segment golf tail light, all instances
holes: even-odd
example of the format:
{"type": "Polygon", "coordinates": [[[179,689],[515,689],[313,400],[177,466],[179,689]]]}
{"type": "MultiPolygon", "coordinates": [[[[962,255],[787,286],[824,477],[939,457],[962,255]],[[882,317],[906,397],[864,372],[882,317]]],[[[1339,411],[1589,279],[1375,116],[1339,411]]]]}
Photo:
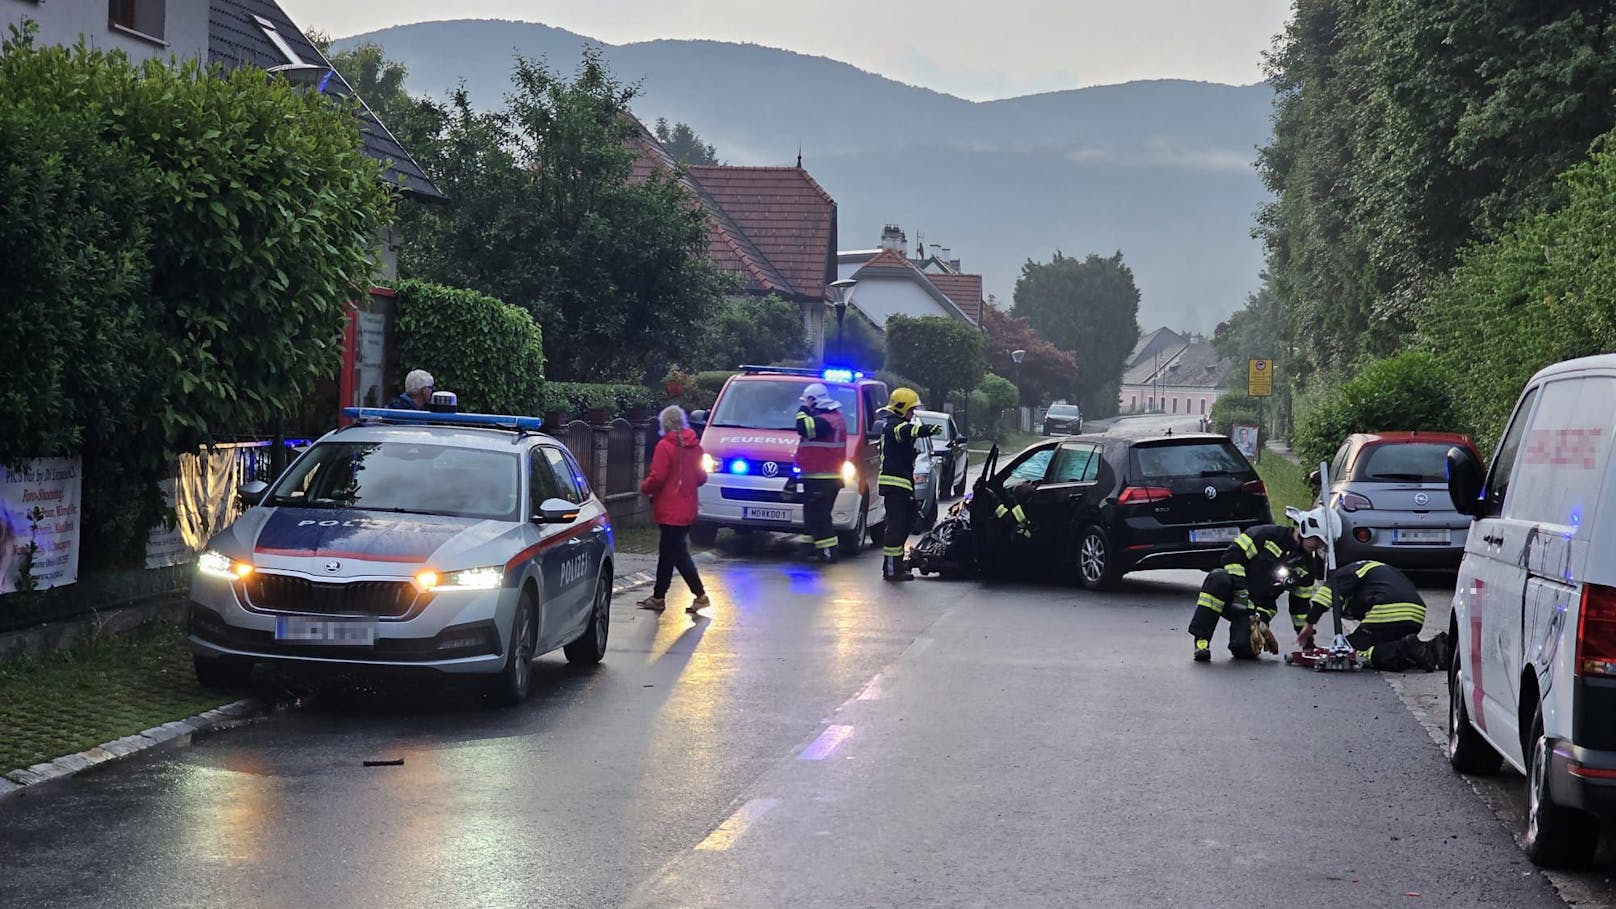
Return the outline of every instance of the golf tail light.
{"type": "Polygon", "coordinates": [[[1616,677],[1616,588],[1584,583],[1578,621],[1575,670],[1579,676],[1616,677]]]}
{"type": "Polygon", "coordinates": [[[841,470],[841,476],[845,486],[850,487],[856,487],[858,480],[858,473],[856,465],[850,461],[844,461],[841,470]]]}
{"type": "Polygon", "coordinates": [[[1117,500],[1117,504],[1123,505],[1152,503],[1169,499],[1172,495],[1171,489],[1163,487],[1134,486],[1124,488],[1117,500]]]}
{"type": "Polygon", "coordinates": [[[1246,482],[1242,486],[1242,491],[1247,494],[1266,496],[1268,493],[1265,483],[1261,480],[1254,480],[1246,482]]]}

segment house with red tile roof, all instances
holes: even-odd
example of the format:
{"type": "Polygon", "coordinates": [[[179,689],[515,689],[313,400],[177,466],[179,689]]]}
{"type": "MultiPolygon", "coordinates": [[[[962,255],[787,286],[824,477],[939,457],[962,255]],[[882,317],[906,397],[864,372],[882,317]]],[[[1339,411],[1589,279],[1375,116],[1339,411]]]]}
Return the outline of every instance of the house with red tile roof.
{"type": "Polygon", "coordinates": [[[847,304],[879,329],[893,316],[956,318],[972,326],[979,326],[984,307],[982,276],[959,273],[957,260],[928,260],[909,257],[905,233],[896,225],[886,225],[879,248],[840,252],[837,258],[839,277],[857,280],[847,304]]]}
{"type": "Polygon", "coordinates": [[[646,180],[655,172],[680,173],[679,182],[709,214],[709,262],[738,278],[744,294],[758,296],[775,295],[799,305],[813,356],[822,356],[830,284],[836,279],[837,214],[836,202],[799,163],[795,166],[753,167],[710,165],[690,166],[682,169],[642,124],[631,142],[638,154],[630,180],[646,180]]]}

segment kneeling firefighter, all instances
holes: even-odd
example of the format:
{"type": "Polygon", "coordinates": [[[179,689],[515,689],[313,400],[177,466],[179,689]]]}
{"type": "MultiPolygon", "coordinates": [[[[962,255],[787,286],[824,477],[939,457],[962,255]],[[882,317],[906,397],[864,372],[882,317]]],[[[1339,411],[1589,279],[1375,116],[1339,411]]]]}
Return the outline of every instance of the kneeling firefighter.
{"type": "Polygon", "coordinates": [[[1370,559],[1339,567],[1315,593],[1304,624],[1298,635],[1298,644],[1304,648],[1313,647],[1316,623],[1339,601],[1343,617],[1359,621],[1358,627],[1346,637],[1364,667],[1395,672],[1417,668],[1423,671],[1431,671],[1445,667],[1449,656],[1447,634],[1441,632],[1430,641],[1421,641],[1418,636],[1425,620],[1425,605],[1412,581],[1396,568],[1370,559]]]}
{"type": "Polygon", "coordinates": [[[883,542],[883,579],[890,581],[908,581],[914,578],[905,561],[905,547],[910,533],[914,507],[914,468],[917,456],[916,439],[938,435],[942,427],[923,424],[911,418],[920,405],[919,393],[907,387],[899,387],[891,393],[888,404],[881,412],[881,466],[878,484],[886,512],[883,542]]]}
{"type": "Polygon", "coordinates": [[[814,548],[814,557],[821,562],[834,561],[837,538],[832,519],[832,514],[836,498],[843,486],[842,465],[846,458],[846,425],[838,403],[823,383],[814,383],[807,386],[802,394],[795,424],[799,438],[796,451],[796,459],[804,501],[803,506],[805,528],[814,548]]]}
{"type": "Polygon", "coordinates": [[[1256,526],[1239,535],[1223,556],[1223,567],[1207,573],[1188,629],[1194,641],[1193,661],[1204,662],[1211,660],[1210,643],[1220,617],[1230,620],[1229,650],[1238,659],[1256,659],[1262,648],[1278,654],[1278,643],[1267,626],[1277,615],[1279,594],[1289,592],[1288,606],[1294,627],[1299,631],[1305,624],[1317,582],[1325,573],[1320,551],[1326,546],[1326,535],[1339,527],[1339,517],[1329,510],[1321,508],[1308,512],[1286,509],[1295,526],[1273,524],[1256,526]]]}

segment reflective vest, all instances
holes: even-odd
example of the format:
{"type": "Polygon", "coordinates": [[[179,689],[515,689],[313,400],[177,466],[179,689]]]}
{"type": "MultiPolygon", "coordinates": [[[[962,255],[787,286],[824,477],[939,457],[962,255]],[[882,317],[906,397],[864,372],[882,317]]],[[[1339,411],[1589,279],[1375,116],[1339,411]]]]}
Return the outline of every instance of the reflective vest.
{"type": "Polygon", "coordinates": [[[940,431],[937,427],[930,427],[889,414],[884,420],[881,427],[881,469],[877,486],[884,492],[890,490],[914,491],[913,475],[918,453],[915,444],[918,438],[935,434],[940,431]]]}
{"type": "Polygon", "coordinates": [[[796,463],[802,479],[842,479],[842,466],[846,459],[846,431],[844,419],[838,409],[813,413],[798,411],[795,428],[800,436],[796,452],[796,463]]]}

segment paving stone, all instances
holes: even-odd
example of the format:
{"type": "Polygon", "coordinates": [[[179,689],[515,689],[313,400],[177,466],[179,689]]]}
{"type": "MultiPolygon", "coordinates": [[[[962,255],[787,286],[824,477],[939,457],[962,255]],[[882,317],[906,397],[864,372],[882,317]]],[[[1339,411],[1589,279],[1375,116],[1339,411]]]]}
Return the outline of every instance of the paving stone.
{"type": "Polygon", "coordinates": [[[23,789],[22,785],[4,777],[0,777],[0,799],[11,793],[23,789]]]}
{"type": "Polygon", "coordinates": [[[116,756],[102,747],[98,746],[81,753],[81,756],[89,762],[90,766],[94,766],[115,759],[116,756]]]}
{"type": "Polygon", "coordinates": [[[142,731],[139,735],[155,743],[161,743],[171,741],[178,737],[180,733],[168,728],[168,723],[163,726],[155,727],[142,731]]]}
{"type": "Polygon", "coordinates": [[[135,753],[148,747],[152,744],[151,740],[137,734],[123,737],[114,741],[105,743],[100,747],[115,757],[122,757],[135,753]]]}
{"type": "Polygon", "coordinates": [[[46,762],[27,767],[27,772],[33,774],[38,778],[34,782],[41,782],[68,775],[68,771],[64,770],[53,763],[46,762]]]}
{"type": "Polygon", "coordinates": [[[29,770],[20,770],[14,771],[6,775],[9,780],[22,786],[31,785],[42,782],[50,778],[29,770]]]}
{"type": "Polygon", "coordinates": [[[75,773],[87,769],[92,765],[83,755],[74,754],[58,758],[51,762],[64,775],[75,773]]]}

